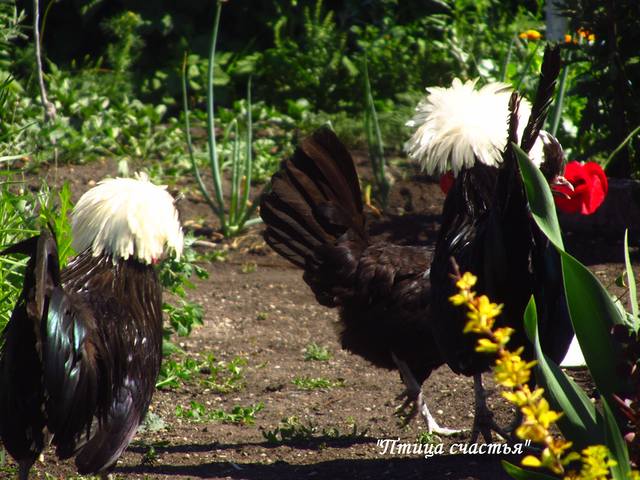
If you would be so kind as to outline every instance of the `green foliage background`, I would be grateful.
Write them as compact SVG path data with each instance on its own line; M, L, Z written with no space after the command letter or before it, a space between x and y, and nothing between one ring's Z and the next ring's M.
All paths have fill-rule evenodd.
M255 162L262 165L258 179L267 178L300 130L303 134L328 120L347 142L360 147L367 145L361 121L365 111L363 63L367 59L371 89L387 149L399 151L409 132L403 127L427 85L447 85L453 77L509 81L531 95L542 53L539 42L518 39L518 33L533 27L544 34L544 0L515 1L483 0L347 0L272 0L260 2L233 0L224 2L215 72L217 116L231 118L240 115L248 77L253 79L254 118L266 119L255 128L275 143L261 146ZM48 161L55 154L63 161L85 161L102 156L165 160L155 167L159 174L179 174L188 169L180 120L181 70L186 53L189 105L197 119L204 120L208 47L216 1L147 2L136 0L41 1L42 31L47 86L60 114L54 124L42 126L35 78L33 72L32 1L8 0L0 4L0 76L13 75L11 121L0 123L0 134L13 127L10 152L28 153L37 161ZM632 0L616 1L613 16L596 0L564 0L569 19L568 34L583 27L596 34L596 42L565 46L565 56L570 64L566 102L558 136L571 158L604 160L640 122L638 37L640 30L640 4ZM611 164L608 172L628 176L640 173L637 139L633 138Z

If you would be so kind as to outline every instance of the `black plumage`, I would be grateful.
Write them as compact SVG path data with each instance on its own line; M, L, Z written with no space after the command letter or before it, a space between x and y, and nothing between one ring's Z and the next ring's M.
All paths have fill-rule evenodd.
M91 474L108 471L131 441L150 404L160 366L162 350L162 333L161 288L154 267L131 256L127 260L108 254L96 255L88 248L72 259L64 269L59 269L56 242L52 232L45 228L41 234L6 249L2 254L19 253L29 256L22 292L2 337L3 345L0 354L0 433L4 446L20 465L20 478L28 478L29 469L49 440L55 446L57 455L63 459L74 456L79 474Z
M477 291L505 305L497 325L507 325L515 329L511 342L512 346L525 346L525 357L531 359L534 353L524 333L523 314L530 297L534 293L538 307L542 349L559 364L568 349L573 333L564 298L561 269L558 255L531 216L511 141L517 143L518 97L514 93L511 99L509 139L500 168L478 165L461 172L447 198L443 210L443 222L437 243L431 268L432 316L430 324L440 350L447 363L455 372L478 377L493 362L491 357L475 351L476 336L462 333L466 319L464 310L451 304L448 298L455 292L453 259L461 271L469 271L478 276ZM539 136L543 140L545 159L540 168L551 184L563 171L563 153L556 140L540 130L548 111L560 65L558 48L546 48L538 91L527 126L519 143L527 152Z
M514 155L508 143L499 166L491 166L479 161L460 171L443 207L442 224L434 254L427 248L371 242L367 235L357 177L351 156L331 131L323 128L304 140L291 159L285 161L272 180L272 192L262 199L261 214L266 226L265 239L273 249L304 270L304 279L322 305L340 308L342 346L381 367L399 369L407 388L408 400L414 400L421 407L420 386L433 370L446 361L455 372L476 376L476 385L482 387L479 374L489 368L492 358L474 351L477 338L463 333L466 312L450 304L449 298L454 292L452 258L464 269L480 276L479 291L506 305L500 322L515 327L514 344L527 345L522 326L523 310L532 292L541 304L541 331L543 346L555 360L564 356L571 339L572 331L564 303L561 274L557 254L532 220ZM558 49L547 49L538 92L520 143L527 152L539 137L543 144L543 163L539 166L551 184L561 175L563 167L563 152L557 140L540 129L546 117L560 66ZM505 139L517 141L518 97L514 95L511 102L511 121L505 120ZM479 409L486 410L483 397L476 396Z
M279 254L304 270L303 278L323 306L340 308L340 338L343 347L380 367L399 370L407 387L407 405L413 401L416 407L423 408L420 386L442 362L428 326L428 307L430 284L428 274L432 251L425 247L396 245L383 242L373 242L368 238L358 178L350 154L330 129L322 128L303 141L291 158L283 162L282 167L272 178L272 190L261 201L261 215L266 225L265 240ZM444 432L433 421L429 420L429 427Z

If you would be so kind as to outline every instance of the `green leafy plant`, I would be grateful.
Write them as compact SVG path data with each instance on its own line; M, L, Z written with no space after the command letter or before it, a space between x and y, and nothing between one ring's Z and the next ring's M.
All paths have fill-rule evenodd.
M214 410L212 417L214 419L226 423L240 424L244 425L253 424L255 421L255 415L264 408L264 404L261 402L247 407L238 406L234 406L230 412L225 412L222 410Z
M52 227L55 234L58 246L58 253L60 265L63 267L67 262L75 253L72 247L72 226L70 220L70 216L73 206L71 198L71 191L68 182L65 182L55 196L47 184L43 183L40 190L37 194L39 209L39 222L41 226L48 225ZM54 201L56 195L58 202Z
M186 289L193 289L194 285L191 280L194 275L202 279L208 278L208 272L197 264L198 256L194 248L195 237L190 232L185 235L182 257L178 261L172 256L165 258L160 265L159 278L163 287L178 298L172 303L164 302L163 310L167 315L169 320L164 329L164 345L165 353L169 354L178 349L171 342L171 337L175 334L182 337L190 335L194 327L203 325L203 310L201 305L186 299ZM161 370L161 382L167 379Z
M167 109L165 104L148 105L134 97L130 68L140 51L142 43L138 30L144 22L139 14L128 11L117 13L102 23L102 28L110 33L112 41L106 43L106 61L111 68L106 68L104 58L98 54L86 57L82 60L71 59L63 70L52 61L42 60L47 68L46 81L49 99L55 108L57 118L45 124L41 121L42 107L34 83L29 80L32 69L32 45L25 47L15 40L25 40L20 23L24 18L11 1L0 4L0 29L4 33L0 37L0 81L8 83L0 116L0 139L4 144L0 150L0 155L31 160L27 163L30 168L59 154L58 162L82 162L105 156L144 158L152 156L165 159L170 163L184 157L182 135L177 122L164 118ZM45 11L42 28L44 32L47 15Z
M14 192L10 187L10 182L3 182L0 186L0 249L3 249L18 241L38 233L35 223L36 214L33 206L32 197L22 191ZM26 259L17 260L12 257L0 256L0 281L3 287L0 297L0 330L2 330L8 321L22 287L23 270L26 265Z
M637 13L637 3L632 0L622 0L609 5L593 0L564 0L562 4L572 32L586 32L588 41L573 46L575 61L588 65L583 74L576 78L572 93L584 99L577 135L581 140L581 155L585 158L608 158L617 147L624 144L607 166L607 173L612 176L627 177L634 175L640 179L639 145L637 132L630 141L624 143L625 138L639 126L640 106L634 87L640 80L640 73L637 67L637 43L640 38L640 19Z
M165 104L150 105L126 94L126 81L117 79L104 71L99 60L95 60L78 69L74 63L69 71L62 70L50 61L47 76L49 98L56 108L57 114L54 121L42 124L41 120L42 108L34 93L18 90L14 80L6 101L6 113L0 126L0 137L6 140L4 151L12 155L24 152L20 157L28 157L31 161L29 167L51 158L55 147L60 154L59 163L71 162L80 163L106 156L125 158L161 158L168 164L184 162L184 145L178 121L165 118L167 108Z
M291 381L296 387L302 390L308 390L329 389L337 387L343 387L345 383L344 380L345 379L331 380L319 377L315 378L308 377L296 377Z
M210 410L203 404L196 401L191 401L188 407L178 405L175 410L175 416L194 422L219 421L223 423L229 423L243 425L253 424L255 421L255 415L265 407L262 402L246 407L235 405L229 413L221 409L215 410Z
M537 328L537 315L534 301L530 303L525 315L525 324L528 334L534 345L538 364L536 370L538 382L545 388L545 396L552 408L564 412L558 420L558 425L565 438L578 447L584 448L590 445L605 445L613 462L609 466L611 478L616 479L631 478L631 465L628 448L621 433L637 427L621 420L623 412L631 422L640 412L637 402L640 382L619 368L622 362L637 366L640 350L634 348L624 354L623 343L616 337L615 332L628 332L625 339L636 339L640 320L637 316L637 295L633 286L635 282L629 261L627 265L632 310L630 314L623 312L592 273L564 250L552 195L547 183L537 168L533 167L526 155L515 146L527 196L535 221L555 246L560 255L568 307L572 323L594 383L600 394L602 408L597 408L583 391L556 365L541 351ZM531 473L510 464L507 471L516 479L534 478ZM619 410L622 405L627 406L627 411ZM634 458L636 465L640 459ZM628 248L625 253L628 259Z
M190 357L185 356L179 360L172 358L164 358L155 387L159 389L175 389L180 387L182 383L187 383L192 381L196 376L200 374L201 370L206 364Z
M179 336L184 337L190 335L194 327L203 325L203 310L200 304L182 299L178 299L178 305L164 303L163 310L167 315L169 319L169 326L166 330L171 333L175 333Z
M15 40L26 39L24 23L26 18L25 12L17 8L15 2L10 1L0 2L0 74L4 79L11 70L12 63L15 61Z
M193 289L194 285L191 280L194 274L198 279L204 279L208 278L208 271L197 264L199 259L198 254L194 248L194 242L197 240L191 232L187 232L184 238L184 249L179 261L175 257L171 256L163 260L159 270L159 276L162 286L179 297L184 298L186 294L186 289Z
M330 360L331 354L327 347L319 345L315 342L311 342L305 347L304 358L305 361L320 361L324 362Z
M113 69L115 76L122 77L127 75L136 59L140 55L140 51L143 43L138 30L144 23L141 17L138 13L131 11L123 11L108 19L104 22L103 27L116 38L116 41L107 45L106 51L108 60ZM120 78L116 85L122 85L122 78Z
M228 127L224 136L224 142L232 140L230 202L228 209L226 208L222 183L222 170L216 140L214 104L214 70L217 38L222 6L222 2L218 0L211 43L209 59L207 99L207 123L208 151L210 163L210 169L213 177L215 200L211 196L202 179L195 157L193 144L191 138L189 112L187 101L186 70L186 62L183 71L182 81L183 91L183 104L185 120L186 138L189 153L195 178L202 193L207 202L219 219L221 230L224 236L228 237L238 234L246 227L259 222L260 218L251 218L258 205L258 200L248 203L252 181L252 171L253 155L252 148L251 79L247 86L247 113L245 129L245 151L244 160L241 159L240 148L239 128L237 122L232 122Z
M214 355L209 354L204 361L187 356L177 359L173 357L165 359L162 365L160 374L156 386L158 388L173 389L178 388L183 384L196 383L217 393L227 393L240 390L244 386L246 359L241 357L236 357L228 362L216 359Z
M13 181L11 172L3 172L8 181L0 182L0 250L28 237L36 235L47 225L52 227L57 239L59 247L59 260L61 265L65 265L68 259L73 253L71 246L71 226L68 214L72 207L69 185L65 184L56 196L45 183L38 192L30 193L25 192L22 182ZM26 265L26 259L17 259L12 256L0 256L0 281L3 287L0 297L0 332L6 324L14 307L18 295L22 288L23 270Z
M275 444L287 444L306 443L316 440L325 440L340 441L357 440L365 438L369 429L360 429L352 418L348 418L347 425L348 431L344 432L337 427L325 427L321 428L310 420L305 423L301 422L299 418L294 416L290 416L282 419L279 425L272 430L262 430L262 435L268 443Z
M417 442L420 444L425 445L436 444L441 443L441 441L438 436L433 433L430 433L426 431L421 431L417 438Z
M201 383L205 386L215 392L222 393L227 393L240 390L244 386L245 372L245 368L247 364L247 359L240 357L234 357L230 362L218 361L216 362L214 356L208 357L208 372L209 376Z
M150 444L143 455L141 462L142 465L154 465L158 460L158 455L156 450L154 446Z
M325 11L322 0L316 0L315 5L301 7L302 11L295 15L282 15L273 24L274 46L264 51L256 62L256 74L268 81L259 85L262 95L271 99L277 106L284 106L288 100L306 99L319 110L334 111L336 97L348 99L349 87L358 71L346 55L347 35L338 29L333 11ZM297 17L301 19L301 25L291 25ZM300 30L299 35L293 35L292 31L297 26Z
M307 425L301 423L297 417L292 416L290 417L284 418L276 428L272 430L263 430L262 434L266 441L274 444L287 442L294 443L309 441L318 431L317 426L309 422Z
M282 159L291 154L295 136L296 120L289 114L284 113L262 101L251 102L251 125L256 134L252 138L253 142L252 146L253 154L251 169L253 182L260 183L267 181L278 168ZM227 132L232 124L236 124L240 129L240 151L246 150L246 146L244 142L242 129L248 114L247 110L249 107L245 98L233 102L232 107L217 106L216 119L220 131ZM218 145L222 169L229 173L233 166L233 154L235 142L227 138L225 142ZM193 115L205 126L208 119L199 117L200 111L196 110ZM195 151L198 164L203 165L207 161Z
M370 162L371 162L375 186L375 194L383 209L387 206L390 189L390 184L387 178L386 165L382 136L372 93L366 57L363 63L366 104L364 119L364 127L366 134Z

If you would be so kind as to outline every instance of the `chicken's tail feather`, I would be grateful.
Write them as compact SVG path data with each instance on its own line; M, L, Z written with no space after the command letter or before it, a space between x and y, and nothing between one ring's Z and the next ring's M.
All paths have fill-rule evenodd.
M520 143L521 148L525 153L529 152L538 138L548 114L554 96L555 88L561 65L559 46L547 46L544 55L535 100L533 104L527 125L524 129ZM508 141L503 156L504 167L499 177L496 190L498 199L497 208L504 211L515 194L516 207L521 213L526 201L524 190L512 144L518 142L518 113L520 100L518 95L515 91L510 98L509 109L509 120ZM556 140L552 146L558 145ZM544 164L539 168L544 169ZM560 151L560 161L562 156Z
M264 235L267 243L277 252L292 263L305 270L305 278L323 304L335 304L331 290L344 279L342 273L347 275L356 268L354 262L346 262L354 268L345 268L344 264L336 261L338 257L357 261L357 253L366 247L367 241L361 193L355 167L350 154L332 130L326 127L318 130L304 140L291 158L283 162L280 170L273 176L271 192L262 198L260 213L267 227ZM336 272L336 265L340 265L342 272Z
M37 362L38 371L32 374L38 381L37 389L42 392L40 409L49 431L53 436L52 442L57 448L58 455L62 458L68 458L76 452L91 427L97 396L97 372L95 347L89 338L95 329L95 323L89 312L75 301L72 295L66 292L62 287L57 245L54 233L50 227L42 229L40 235L22 241L4 250L0 254L24 254L30 257L25 269L23 289L16 313L12 317L9 331L17 331L16 322L27 323L32 330L32 346L23 345L22 348L31 347L31 362ZM6 337L6 341L12 349L16 348L16 339Z
M551 105L554 97L556 82L559 75L561 66L560 47L556 45L554 46L547 46L544 53L539 80L534 103L532 107L528 123L524 130L521 145L522 149L528 153L535 143L547 117Z

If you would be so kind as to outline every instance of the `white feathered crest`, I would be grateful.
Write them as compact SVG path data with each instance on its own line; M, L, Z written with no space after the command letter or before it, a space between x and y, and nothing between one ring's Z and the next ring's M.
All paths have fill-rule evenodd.
M100 182L81 197L72 212L73 248L80 253L91 246L93 255L111 254L116 258L127 259L132 256L147 264L155 262L164 255L165 247L174 251L177 258L181 256L183 245L183 235L173 197L167 192L166 187L153 185L145 174L136 174L136 178L123 178L107 179Z
M413 135L405 145L405 149L411 158L419 161L428 174L440 174L450 170L456 175L464 167L471 167L476 160L491 166L499 166L508 135L509 101L512 91L509 85L499 82L492 82L476 90L477 79L464 82L456 78L450 88L436 87L427 88L427 96L416 106L416 115L405 125L417 128ZM530 114L530 103L522 98L519 111L519 136L521 136ZM532 160L539 166L542 161L542 142L538 139L530 153Z

